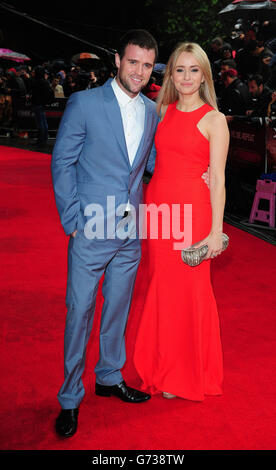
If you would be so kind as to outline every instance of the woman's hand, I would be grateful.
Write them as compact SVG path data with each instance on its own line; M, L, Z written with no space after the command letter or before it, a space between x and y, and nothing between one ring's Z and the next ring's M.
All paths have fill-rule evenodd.
M204 239L200 242L194 245L194 246L198 248L204 245L208 245L208 251L206 255L205 260L216 257L217 256L221 254L223 246L222 239L222 232L220 231L218 232L210 232L210 234Z
M73 233L72 232L70 236L73 238L75 238L77 231L76 229Z
M202 176L201 176L208 188L210 189L210 178L209 165L207 171L202 174Z

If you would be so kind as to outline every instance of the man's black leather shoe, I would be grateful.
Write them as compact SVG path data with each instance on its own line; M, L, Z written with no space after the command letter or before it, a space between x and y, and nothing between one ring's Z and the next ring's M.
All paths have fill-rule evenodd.
M96 383L96 387L95 391L96 395L107 397L109 397L112 395L116 396L122 400L126 402L134 403L138 403L146 401L152 397L150 395L140 391L127 386L124 380L120 384L111 386L106 386Z
M79 410L80 409L77 408L73 409L62 409L59 415L56 420L56 431L60 436L65 437L70 437L74 435L77 430L78 422L78 416Z

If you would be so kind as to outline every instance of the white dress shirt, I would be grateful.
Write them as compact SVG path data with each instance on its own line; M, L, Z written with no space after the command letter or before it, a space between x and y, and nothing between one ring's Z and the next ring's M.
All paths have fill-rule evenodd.
M139 94L135 98L130 98L120 87L117 83L115 78L111 83L114 92L120 107L125 137L128 153L130 164L132 165L142 137L144 129L145 115L145 106L143 100Z
M130 165L132 166L137 151L144 131L145 115L145 106L143 100L139 94L133 98L129 97L120 87L117 83L115 78L110 82L120 107L121 114L123 123L124 132ZM128 202L125 210L128 211L130 210L129 201Z

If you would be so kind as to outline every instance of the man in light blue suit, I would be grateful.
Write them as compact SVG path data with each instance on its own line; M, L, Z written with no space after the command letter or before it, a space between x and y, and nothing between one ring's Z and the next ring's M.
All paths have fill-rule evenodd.
M70 236L68 248L68 273L66 299L67 311L64 344L64 382L58 394L58 399L62 409L56 421L56 431L63 437L71 437L77 430L79 406L84 396L84 388L81 378L85 365L86 346L91 332L97 292L100 278L104 274L103 292L104 302L101 316L100 339L100 357L95 369L96 377L96 394L105 397L113 395L124 401L135 403L144 402L151 396L127 386L120 371L125 362L125 330L141 253L137 222L139 218L139 206L143 198L143 186L142 179L145 169L152 173L154 168L155 152L153 142L158 120L154 103L139 93L149 80L158 52L156 41L146 30L133 30L125 35L115 59L118 71L115 80L110 79L101 87L72 94L68 102L60 125L52 158L52 175L57 207L65 233Z

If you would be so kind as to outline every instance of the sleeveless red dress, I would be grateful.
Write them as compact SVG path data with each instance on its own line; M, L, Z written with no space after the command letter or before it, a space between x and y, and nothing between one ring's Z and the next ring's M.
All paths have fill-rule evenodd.
M171 220L160 211L158 215L158 237L149 237L154 222L152 217L147 219L147 243L149 274L149 283L138 331L134 352L134 362L136 369L142 380L142 389L153 393L168 392L183 398L202 402L205 395L218 395L222 394L223 366L218 313L210 278L210 260L204 261L197 267L191 267L183 263L180 249L174 249L174 242L179 242L172 229ZM176 203L180 209L174 218L182 231L185 223L192 223L192 243L196 243L206 237L211 229L212 215L209 189L201 176L207 170L209 163L209 142L198 129L197 125L204 115L214 108L206 104L191 112L181 112L174 103L168 106L164 119L158 125L155 142L157 152L155 170L145 194L145 204L165 205L171 208ZM184 204L192 204L192 218L185 216Z

